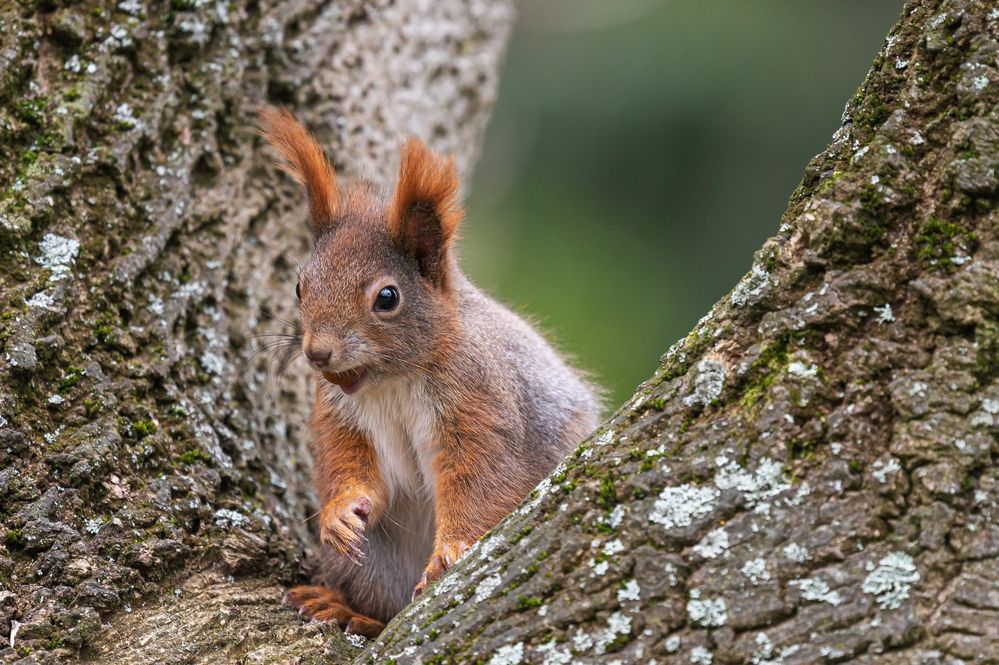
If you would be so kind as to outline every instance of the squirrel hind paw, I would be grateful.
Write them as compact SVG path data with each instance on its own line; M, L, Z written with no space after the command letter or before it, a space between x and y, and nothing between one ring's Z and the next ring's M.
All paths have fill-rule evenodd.
M301 585L289 589L283 596L284 603L298 610L300 615L315 621L336 621L345 632L354 633L371 638L375 637L384 629L385 624L377 620L358 613L349 606L343 593L339 590L317 585Z
M318 585L298 585L287 590L283 596L283 602L297 609L301 609L306 602L317 601L329 603L346 604L346 600L344 595L341 591L332 589Z

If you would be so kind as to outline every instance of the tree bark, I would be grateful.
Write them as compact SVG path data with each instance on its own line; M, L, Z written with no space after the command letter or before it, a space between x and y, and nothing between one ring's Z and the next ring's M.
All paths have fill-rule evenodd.
M850 100L832 144L809 164L774 237L757 253L750 273L683 339L666 352L657 373L510 516L445 577L398 617L361 659L369 662L487 662L496 664L593 662L804 663L847 660L907 663L999 662L999 472L994 464L999 447L999 178L999 9L986 0L909 0L858 93Z
M498 68L513 12L506 0L423 0L419 2L290 0L58 2L25 0L0 6L0 249L0 636L0 662L39 662L76 656L110 662L270 662L292 658L346 660L355 649L336 630L303 623L279 602L285 585L303 579L315 550L308 519L313 511L305 423L306 371L282 372L287 349L273 347L295 312L295 261L309 252L302 197L254 137L254 110L264 102L288 105L327 144L341 174L391 185L402 137L410 132L457 156L460 169L469 172L496 89Z

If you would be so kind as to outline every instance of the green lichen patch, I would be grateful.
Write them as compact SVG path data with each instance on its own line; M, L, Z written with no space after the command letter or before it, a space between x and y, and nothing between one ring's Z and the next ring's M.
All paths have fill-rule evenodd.
M750 412L754 411L767 396L771 388L779 378L789 362L790 345L791 336L787 335L780 338L763 349L746 374L746 379L739 402L742 409Z
M965 262L976 249L978 242L976 234L960 226L936 217L931 217L921 228L915 238L916 255L918 259L937 269L952 268Z

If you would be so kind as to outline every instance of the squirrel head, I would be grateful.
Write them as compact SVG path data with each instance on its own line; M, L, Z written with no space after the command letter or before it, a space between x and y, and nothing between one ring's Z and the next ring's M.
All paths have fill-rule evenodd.
M350 395L365 386L393 376L421 373L443 349L456 315L452 285L455 266L451 250L463 213L458 201L459 180L453 158L438 157L420 140L410 137L403 147L398 182L390 200L379 199L368 186L358 185L344 191L337 184L335 173L315 138L285 110L265 109L260 113L261 135L282 155L281 167L302 185L308 201L308 220L314 240L314 252L302 269L295 293L299 296L304 352L312 366Z

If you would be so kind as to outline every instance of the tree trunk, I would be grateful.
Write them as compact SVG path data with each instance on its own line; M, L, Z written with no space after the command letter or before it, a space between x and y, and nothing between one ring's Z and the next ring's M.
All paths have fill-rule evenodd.
M999 662L999 438L999 178L999 9L989 0L910 0L845 115L831 145L810 163L777 233L757 254L751 272L682 340L667 351L657 372L609 421L445 578L395 620L364 656L369 662L487 662L496 664L589 662L804 663L846 660L910 663Z
M392 184L400 139L407 133L423 136L469 171L495 93L499 63L513 14L507 0L338 1L304 0L118 0L114 2L22 0L0 5L0 249L0 524L0 662L79 656L113 662L270 662L296 656L349 658L352 649L336 629L304 624L280 602L283 586L303 578L313 546L308 521L314 504L308 484L306 371L291 371L280 380L287 349L271 345L294 313L295 261L308 253L303 199L254 137L254 111L263 102L287 105L328 144L342 174Z

